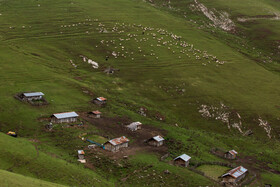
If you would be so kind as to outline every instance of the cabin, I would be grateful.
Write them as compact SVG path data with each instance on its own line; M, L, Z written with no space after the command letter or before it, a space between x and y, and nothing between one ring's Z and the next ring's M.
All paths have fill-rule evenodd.
M110 140L103 144L105 150L112 151L112 152L116 152L123 148L127 148L128 146L129 139L124 136Z
M134 122L126 126L129 130L133 131L140 130L142 127L142 123L140 122Z
M93 111L89 112L90 116L96 118L100 118L102 113L100 111L96 110L97 111Z
M235 185L240 181L246 176L248 170L242 166L238 166L240 167L237 167L231 170L223 175L222 176L222 183L226 184Z
M22 93L21 96L22 100L27 101L37 101L42 99L44 95L42 92L33 92L31 93Z
M57 113L52 115L51 118L51 122L54 123L71 123L76 122L79 115L75 112L67 112L63 113Z
M81 160L85 158L84 156L85 154L83 150L78 150L78 156L79 160Z
M224 157L227 159L236 159L238 152L234 151L236 150L231 150L227 152L224 154Z
M106 105L107 101L107 99L103 97L97 97L99 98L95 98L93 101L94 103L100 106L102 106Z
M159 135L154 137L153 137L147 140L147 142L149 145L158 147L163 145L164 139L164 138Z
M84 156L85 154L83 150L78 150L78 161L82 163L86 163L85 157Z
M184 167L188 167L190 159L191 159L191 157L185 154L181 154L183 155L177 157L173 160L175 165Z

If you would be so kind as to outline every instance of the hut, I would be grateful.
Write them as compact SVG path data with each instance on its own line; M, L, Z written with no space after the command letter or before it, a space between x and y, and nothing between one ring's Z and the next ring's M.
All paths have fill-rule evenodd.
M84 156L85 154L83 150L78 150L78 156L79 160L85 159L84 158Z
M89 112L90 115L95 118L100 118L102 113L100 111L96 110L97 111L93 111Z
M126 126L129 130L133 131L140 130L142 127L142 123L140 122L134 122Z
M182 154L182 155L175 158L174 160L174 164L179 166L188 167L189 163L189 161L191 158L191 157L185 154Z
M54 123L70 123L75 122L77 121L77 117L80 116L75 112L67 112L63 113L57 113L52 115L51 118L51 122Z
M235 151L235 150L231 150L227 152L224 154L224 157L227 159L235 159L238 153L238 152Z
M85 154L83 150L78 150L78 161L82 163L86 163L85 157L84 156Z
M107 141L107 142L103 144L105 145L103 145L105 149L106 150L110 151L115 152L119 151L121 148L125 148L129 146L128 145L129 139L124 136L121 137L117 138Z
M93 101L94 103L100 106L102 106L106 105L107 101L107 99L103 97L97 97L99 98L95 98Z
M41 92L32 92L30 93L22 93L21 98L23 99L21 100L30 101L34 101L41 100L43 98L44 94Z
M159 135L157 136L155 136L147 140L147 143L150 145L158 147L163 145L164 139L164 138Z
M238 166L240 167L237 167L231 170L223 175L222 176L222 183L226 184L235 185L242 179L246 176L248 170L242 166Z

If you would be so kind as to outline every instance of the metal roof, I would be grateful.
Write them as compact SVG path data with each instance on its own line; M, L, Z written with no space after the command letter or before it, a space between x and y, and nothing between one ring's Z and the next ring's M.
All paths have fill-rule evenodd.
M45 95L41 92L33 92L31 93L23 93L24 96L29 97L43 96Z
M83 150L78 150L78 154L80 155L84 155L85 154Z
M79 115L75 112L67 112L63 113L57 113L52 115L54 116L58 119L69 118L74 117L78 117Z
M222 175L222 177L228 176L228 175L234 178L237 178L242 175L246 173L247 171L247 169L242 166L238 166L240 167L237 167L233 169L226 173L227 174Z
M121 137L117 138L116 138L109 141L109 143L111 143L113 145L118 145L124 143L129 142L129 139L124 136Z
M92 113L98 115L96 114L101 114L101 112L97 110L98 111L92 111Z
M179 158L187 162L188 161L192 158L191 157L185 154L182 154L182 155L175 158L174 160L177 160Z
M96 100L102 101L106 101L107 99L103 97L99 97L95 99L98 99Z
M126 126L129 128L132 128L138 126L138 125L142 125L142 123L140 122L134 122Z
M239 153L234 150L230 150L229 153L233 155L237 155Z
M158 142L163 141L165 139L159 135L152 138L153 139Z

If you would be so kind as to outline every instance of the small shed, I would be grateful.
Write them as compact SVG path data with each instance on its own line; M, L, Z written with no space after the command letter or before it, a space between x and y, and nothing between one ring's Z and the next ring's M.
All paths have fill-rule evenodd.
M22 93L22 94L21 96L23 100L28 101L32 101L41 100L43 98L44 94L41 92L32 92L30 93Z
M142 123L140 122L134 122L130 124L126 126L126 127L132 131L140 130L142 127Z
M119 151L121 148L125 148L129 146L128 145L129 139L124 136L121 137L117 138L107 141L107 142L103 144L105 145L103 145L105 149L106 150L110 151L115 152Z
M225 158L230 159L235 159L238 153L238 152L235 151L235 150L231 150L227 152L224 154L224 156Z
M84 156L85 154L83 150L78 150L78 156L79 160L81 160L85 158Z
M150 145L158 147L163 145L164 139L164 138L159 135L157 136L155 136L147 140L147 143Z
M70 123L75 122L77 121L77 117L80 116L75 112L67 112L63 113L57 113L52 115L51 118L51 122L54 123Z
M103 97L98 97L94 99L93 102L98 105L101 106L102 106L106 105L107 101L107 99Z
M78 150L78 161L82 163L86 163L85 157L84 156L85 154L83 150Z
M179 166L188 167L189 163L189 161L191 158L191 157L185 154L182 154L182 155L175 158L174 160L174 164Z
M90 115L95 118L100 118L102 113L100 111L96 110L97 111L93 111L89 112Z
M238 166L240 167L237 167L233 169L226 173L227 174L222 175L222 183L227 184L235 185L236 184L246 176L248 170L242 166Z

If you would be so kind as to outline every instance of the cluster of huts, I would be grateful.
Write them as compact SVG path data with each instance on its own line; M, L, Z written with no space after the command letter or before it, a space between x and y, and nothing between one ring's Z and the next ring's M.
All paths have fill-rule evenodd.
M222 176L222 184L228 184L232 185L236 184L246 176L248 170L242 166L239 166L229 171ZM120 150L129 146L129 139L124 136L115 138L108 141L103 144L103 149L113 152L117 152ZM72 123L77 122L79 115L74 111L72 112L56 113L51 116L51 123ZM44 95L42 92L34 92L30 93L22 93L20 96L23 101L35 101L42 100ZM182 154L173 160L174 165L185 167L188 167L191 157L186 154ZM159 135L152 137L146 141L147 144L153 146L158 147L164 145L164 138ZM128 130L134 131L141 130L142 126L142 122L134 122L126 126ZM100 106L105 106L107 103L107 99L103 97L97 97L92 102ZM224 153L224 158L229 159L236 159L238 152L231 150ZM86 163L85 156L85 152L82 150L78 150L78 161L82 163ZM101 118L101 112L97 110L88 113L91 117L96 118Z

